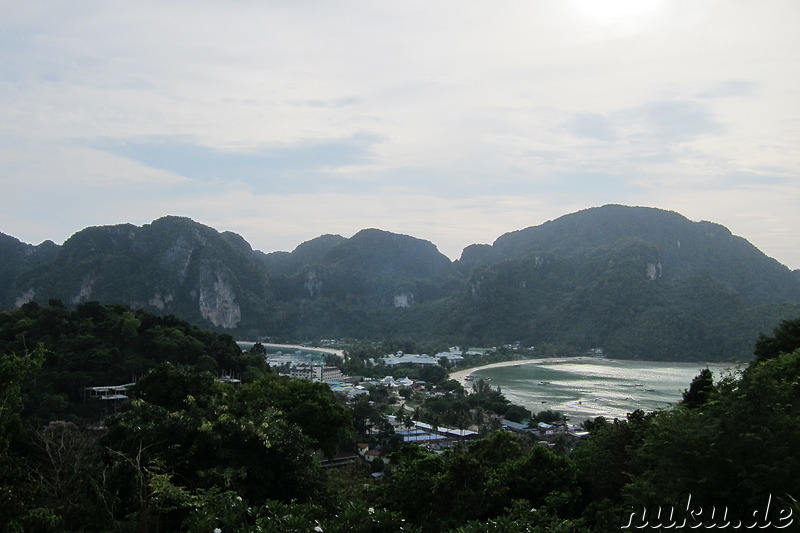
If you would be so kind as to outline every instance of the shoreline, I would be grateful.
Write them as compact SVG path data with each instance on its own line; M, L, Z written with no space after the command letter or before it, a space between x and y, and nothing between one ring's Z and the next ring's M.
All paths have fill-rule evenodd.
M278 344L262 342L261 344L266 348L269 347L283 349L292 349L314 351L332 354L344 358L343 350L336 349L332 348L316 347L307 346L291 344ZM237 343L250 344L255 344L256 341L237 341Z
M457 371L449 374L449 379L453 379L465 385L470 382L464 379L475 371L503 367L545 363L595 362L614 363L621 363L632 362L629 360L612 359L604 357L582 356L565 356L563 357L541 358L505 361L479 366ZM729 363L720 361L714 362L707 362L675 361L674 364L679 364L704 365L719 372L726 369L734 368L743 363ZM641 363L660 363L663 361L637 361Z
M470 381L465 379L476 371L494 368L544 363L584 362L591 361L610 361L609 359L596 357L584 356L578 356L576 357L542 358L518 360L507 361L499 362L462 370L449 374L449 378L458 381L465 387Z

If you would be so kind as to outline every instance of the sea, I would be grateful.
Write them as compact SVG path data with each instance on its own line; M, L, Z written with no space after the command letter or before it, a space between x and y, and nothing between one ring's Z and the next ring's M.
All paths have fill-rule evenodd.
M266 357L270 366L278 366L287 363L295 365L300 364L324 364L326 355L334 352L333 350L320 348L318 349L296 345L276 344L262 343L266 351ZM255 343L254 341L237 341L238 346L244 351L250 350Z
M494 388L498 387L507 399L534 412L553 410L566 414L571 422L577 423L600 416L608 418L625 418L628 413L638 409L649 411L666 408L680 401L683 393L689 386L693 378L705 368L712 370L715 382L735 369L731 364L650 362L598 359L574 361L539 362L475 370L472 374L475 380L488 378L488 384Z

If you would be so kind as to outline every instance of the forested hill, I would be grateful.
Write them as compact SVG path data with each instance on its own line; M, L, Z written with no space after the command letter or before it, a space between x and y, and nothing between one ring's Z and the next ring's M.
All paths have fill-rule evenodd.
M740 295L751 303L767 303L788 295L788 301L796 300L798 295L796 287L793 293L784 294L788 285L792 285L786 267L768 257L745 239L734 235L725 227L711 222L692 222L677 213L646 208L609 205L602 208L584 210L541 225L505 234L498 238L488 250L473 256L474 248L465 249L460 262L476 266L517 259L531 255L550 253L575 262L589 262L598 250L625 249L640 244L652 252L647 264L648 276L674 280L679 280L706 273L722 283L732 287L742 287Z
M619 358L700 359L748 358L757 333L770 330L783 319L800 314L800 276L716 223L690 221L679 214L657 209L611 205L577 212L537 226L502 235L491 245L467 246L459 260L452 262L429 241L370 228L351 236L325 235L299 245L293 252L256 252L240 235L218 231L186 218L169 216L140 227L128 224L86 228L60 246L47 242L35 247L0 233L0 307L10 310L32 300L43 304L54 298L69 306L88 301L124 304L158 313L174 314L199 326L223 330L243 338L269 337L278 340L348 337L367 339L408 338L485 346L517 341L546 353L571 354L602 347L606 355Z

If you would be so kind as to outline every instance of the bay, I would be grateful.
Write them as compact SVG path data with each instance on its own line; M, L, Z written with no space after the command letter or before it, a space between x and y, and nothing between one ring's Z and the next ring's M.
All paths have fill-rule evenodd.
M342 357L342 351L330 348L314 348L301 345L287 344L283 344L261 343L265 350L268 363L272 366L277 366L288 363L293 365L304 364L320 365L325 363L325 357L328 355L335 355ZM237 345L244 351L250 350L256 341L237 341Z
M611 418L624 418L628 413L638 409L649 411L666 408L681 400L683 391L688 388L692 380L704 367L712 370L715 381L732 369L729 365L708 363L685 363L626 361L599 359L587 360L583 359L575 361L561 360L553 362L543 361L477 369L471 373L475 380L483 378L494 388L499 387L507 399L532 411L556 410L566 414L573 423L600 416Z

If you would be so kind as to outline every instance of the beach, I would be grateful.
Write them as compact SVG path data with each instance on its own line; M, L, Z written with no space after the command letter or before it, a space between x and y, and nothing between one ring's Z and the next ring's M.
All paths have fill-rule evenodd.
M468 391L472 388L468 386L471 383L466 378L476 371L494 368L525 365L541 363L583 362L592 361L601 361L606 359L592 357L581 356L577 357L544 358L517 360L499 362L472 368L461 370L456 372L450 373L449 378L461 383Z
M475 382L481 378L491 380L488 384L494 390L500 389L507 400L532 411L555 410L565 414L572 420L584 420L601 416L611 419L624 417L635 410L651 411L666 408L681 401L683 393L701 370L710 366L705 363L686 363L663 361L629 361L584 356L578 357L544 358L509 361L481 366L452 373L451 378L455 379L471 392ZM720 376L727 368L719 365L710 365ZM476 381L466 381L471 374Z

